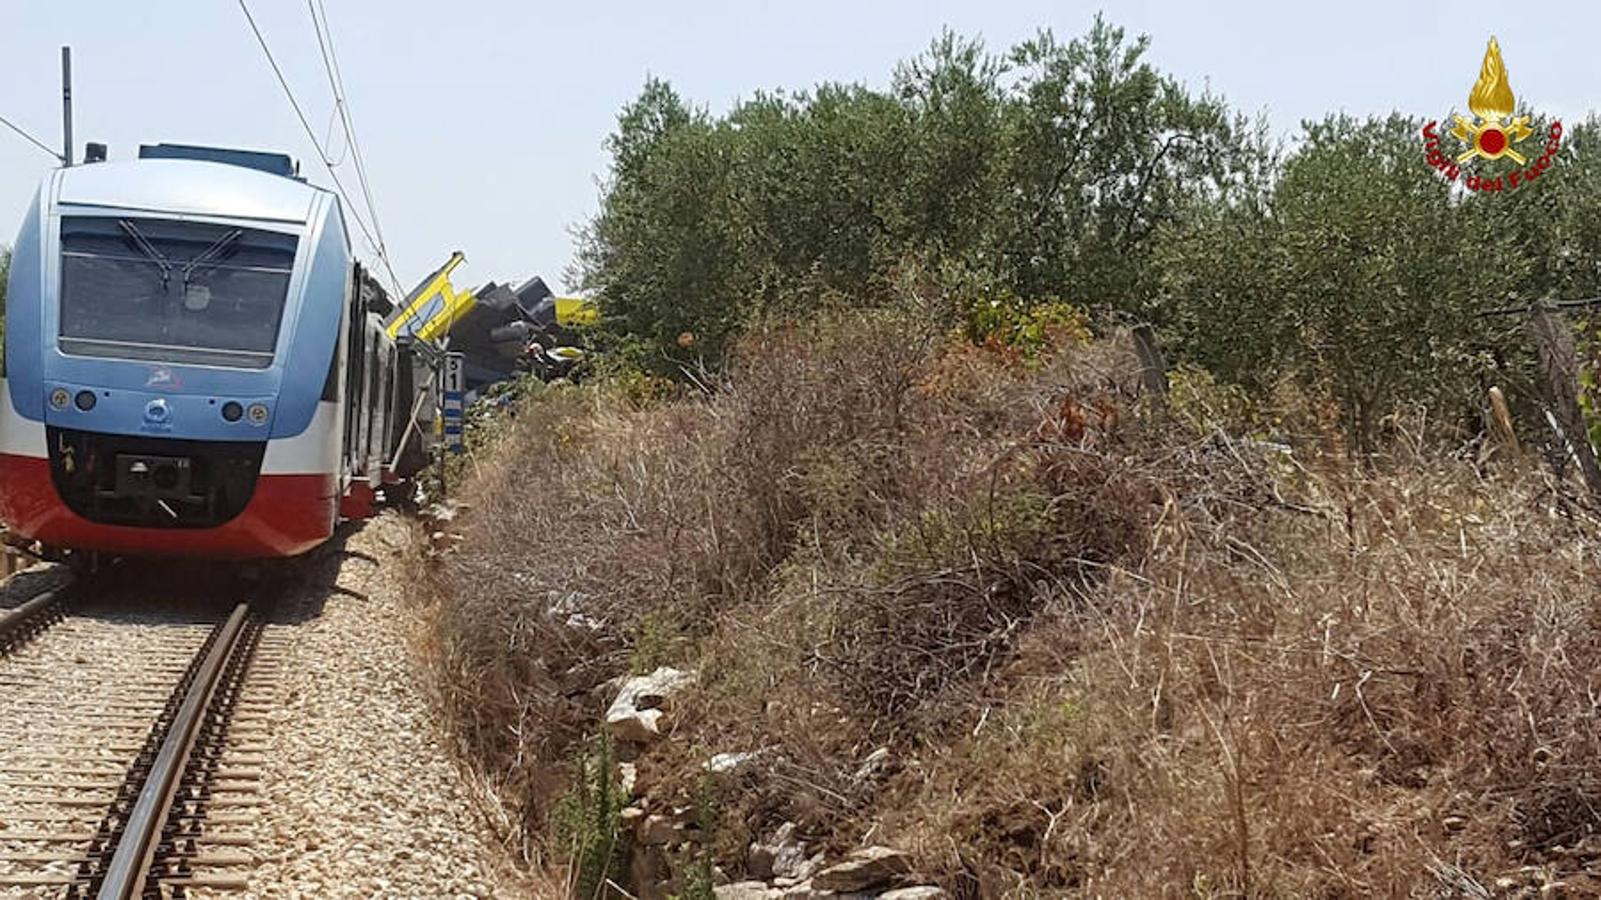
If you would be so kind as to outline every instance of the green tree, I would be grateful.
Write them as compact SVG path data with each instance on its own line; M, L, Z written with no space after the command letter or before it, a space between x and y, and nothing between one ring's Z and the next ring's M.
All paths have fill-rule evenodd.
M1309 123L1264 206L1251 202L1216 205L1196 212L1183 227L1167 230L1158 254L1165 297L1185 354L1230 381L1257 386L1286 373L1340 403L1353 449L1373 451L1380 418L1404 402L1428 403L1450 414L1477 409L1477 388L1507 338L1482 311L1507 302L1529 267L1511 262L1505 244L1492 240L1493 224L1506 214L1487 207L1503 197L1461 197L1421 159L1420 123L1398 115L1360 120L1341 115Z
M605 188L601 212L582 237L580 257L586 287L603 297L606 329L630 347L645 346L671 354L680 334L725 334L734 313L725 287L734 259L726 184L729 166L728 149L705 114L690 109L667 83L652 78L639 98L621 112L618 129L606 143L613 159L611 180Z
M1192 198L1225 194L1239 179L1244 155L1239 152L1244 129L1217 97L1196 96L1145 61L1149 37L1129 38L1098 16L1087 34L1063 44L1047 30L1015 48L1009 56L1018 83L1006 110L1005 205L994 218L989 249L1019 296L1059 295L1076 302L1148 315L1157 289L1149 261L1155 230L1176 218Z
M1086 36L1062 44L1047 31L1002 55L946 31L923 54L897 67L891 91L828 83L805 93L759 93L719 119L690 109L665 82L653 79L622 114L608 147L614 158L598 215L586 231L580 259L585 285L600 298L610 335L654 367L670 370L697 355L715 361L724 341L755 313L808 308L837 298L868 305L889 297L903 261L966 274L962 283L984 286L968 300L999 301L1027 309L1057 298L1151 317L1157 284L1149 264L1156 231L1199 199L1234 194L1250 169L1250 155L1240 151L1245 131L1217 98L1195 96L1142 60L1148 44L1098 20Z
M1291 265L1282 242L1282 233L1266 199L1236 203L1202 202L1194 204L1182 221L1163 229L1152 259L1158 270L1163 335L1183 359L1201 366L1224 381L1261 391L1282 375L1297 360L1295 321L1283 297Z

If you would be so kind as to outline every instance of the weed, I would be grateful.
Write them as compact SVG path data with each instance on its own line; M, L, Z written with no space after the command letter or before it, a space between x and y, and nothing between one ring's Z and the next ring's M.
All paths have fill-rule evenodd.
M572 872L570 887L575 897L597 899L622 895L615 886L626 882L629 846L621 833L619 815L628 798L621 792L614 775L614 750L611 740L603 734L593 740L577 757L572 785L555 807L551 823L553 833L560 845L566 849Z

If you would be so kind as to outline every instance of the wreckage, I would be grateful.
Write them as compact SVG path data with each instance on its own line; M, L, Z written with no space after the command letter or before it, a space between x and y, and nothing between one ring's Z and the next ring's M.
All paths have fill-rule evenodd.
M457 250L446 263L422 280L407 296L384 323L389 335L463 353L466 388L469 394L528 370L544 380L567 376L585 356L573 329L598 321L598 309L590 302L576 298L558 297L538 275L514 288L491 282L472 290L456 290L450 275L466 258Z

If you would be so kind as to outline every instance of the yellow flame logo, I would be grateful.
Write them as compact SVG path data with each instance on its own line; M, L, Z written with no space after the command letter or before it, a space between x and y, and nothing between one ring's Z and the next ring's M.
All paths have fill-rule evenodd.
M1497 40L1491 37L1482 65L1480 75L1469 96L1469 108L1479 118L1497 120L1510 116L1515 109L1515 97L1509 84Z
M1519 117L1504 124L1502 120L1511 116L1516 107L1515 97L1511 89L1497 40L1491 36L1478 79L1469 95L1469 107L1477 120L1471 122L1459 115L1454 116L1456 124L1451 133L1470 148L1456 158L1460 164L1474 157L1493 160L1505 156L1522 166L1527 160L1511 146L1532 134L1528 116Z

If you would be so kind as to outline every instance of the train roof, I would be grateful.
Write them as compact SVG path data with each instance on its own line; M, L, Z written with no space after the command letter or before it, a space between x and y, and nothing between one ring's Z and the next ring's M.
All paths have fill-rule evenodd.
M307 223L317 194L327 192L296 179L226 163L185 159L142 159L86 164L58 171L57 203L166 213L187 214L253 219L298 224Z

